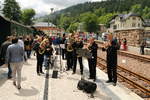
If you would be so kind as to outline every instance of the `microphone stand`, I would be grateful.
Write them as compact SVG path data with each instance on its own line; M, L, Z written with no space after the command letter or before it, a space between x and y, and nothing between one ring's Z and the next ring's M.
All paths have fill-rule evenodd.
M63 70L62 68L61 55L61 47L59 43L59 47L60 51L59 49L60 53L60 57L59 55L60 59L60 72L64 71Z

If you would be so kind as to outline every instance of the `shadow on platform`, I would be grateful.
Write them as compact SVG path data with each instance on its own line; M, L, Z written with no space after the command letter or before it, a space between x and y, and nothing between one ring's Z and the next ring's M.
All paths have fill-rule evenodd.
M39 92L36 88L32 87L30 88L32 89L26 89L22 88L19 92L20 93L15 93L15 95L20 96L32 96L38 94Z
M7 80L7 72L1 69L0 72L0 88Z

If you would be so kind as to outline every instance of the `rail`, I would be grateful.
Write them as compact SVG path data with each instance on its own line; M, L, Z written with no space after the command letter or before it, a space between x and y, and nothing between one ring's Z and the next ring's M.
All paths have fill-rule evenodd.
M134 88L140 90L143 94L144 92L144 97L142 94L142 97L150 98L150 79L149 79L138 74L124 68L120 66L117 66L117 67L119 71L117 71L117 74L120 79L125 81L127 83L134 87ZM106 64L104 64L100 62L104 61L104 63L106 63L106 60L102 58L98 57L98 67L100 68L101 67L104 71L106 68ZM126 73L126 78L125 76ZM141 82L142 84L139 83ZM140 82L138 82L139 80ZM99 61L100 60L102 61ZM121 74L122 73L124 74Z

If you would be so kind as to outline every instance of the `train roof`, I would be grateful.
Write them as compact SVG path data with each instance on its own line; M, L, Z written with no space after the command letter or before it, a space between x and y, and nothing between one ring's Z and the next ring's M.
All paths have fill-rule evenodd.
M31 26L26 26L13 20L9 20L11 19L5 17L1 15L0 14L0 18L1 18L8 22L19 25L26 28L31 29L33 29L29 27Z

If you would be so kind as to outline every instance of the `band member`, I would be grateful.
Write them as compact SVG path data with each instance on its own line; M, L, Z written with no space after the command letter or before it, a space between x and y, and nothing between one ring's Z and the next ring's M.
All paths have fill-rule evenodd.
M75 42L73 44L73 50L74 48L73 57L73 74L77 73L76 72L77 58L78 60L80 65L80 69L81 75L83 74L83 70L82 57L78 55L77 56L76 50L79 49L83 48L83 44L82 39L77 37Z
M51 58L52 55L54 50L53 50L51 41L47 39L46 42L45 50L44 55L44 63L45 69L49 69L49 63L52 63L50 62Z
M117 78L117 51L119 48L117 45L117 44L114 40L110 39L108 40L110 41L105 44L105 48L101 49L104 51L105 49L107 53L107 69L108 77L108 81L105 82L107 83L113 82L113 85L116 86Z
M89 74L89 79L93 79L93 81L96 81L96 71L97 57L97 52L98 46L95 42L94 40L96 39L92 38L89 40L88 49L90 52L91 54L92 52L92 57L90 58L88 58L89 70L90 76Z
M62 59L66 59L66 48L65 47L66 37L64 33L63 35L61 43L62 53Z
M72 44L74 40L73 41L73 36L70 36L68 41L67 42L66 49L67 53L66 51L67 63L67 71L71 69L69 68L72 68L73 64L73 49Z
M44 45L44 42L43 42L41 37L39 37L36 44L35 44L37 49L34 51L36 51L37 63L37 74L40 75L40 73L44 74L44 72L42 70L42 66L44 58L44 55L45 49L43 45ZM42 42L41 43L41 41L42 41Z

